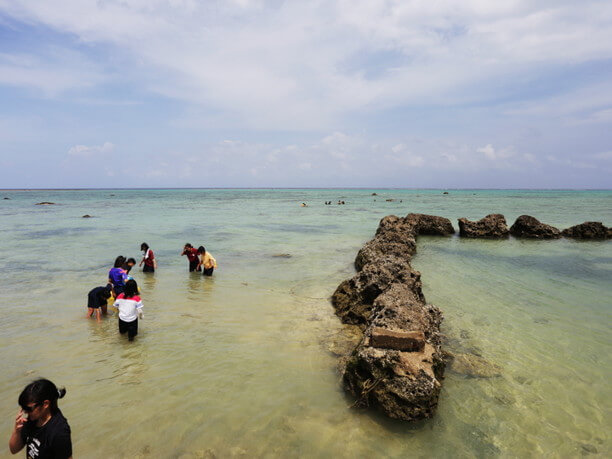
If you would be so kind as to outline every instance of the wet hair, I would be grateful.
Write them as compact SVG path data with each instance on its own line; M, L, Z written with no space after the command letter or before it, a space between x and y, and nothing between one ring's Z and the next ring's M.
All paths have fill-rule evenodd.
M143 242L140 247L140 250L145 252L149 249L149 245L145 242Z
M137 295L138 293L138 287L136 281L132 279L131 279L126 282L123 293L124 294L124 298L131 298Z
M59 398L63 398L66 393L66 388L60 388L58 389L54 383L46 379L41 378L32 382L25 387L21 393L18 400L19 405L23 408L32 403L38 404L42 404L45 400L49 401L50 413L55 414L58 410L57 401Z
M202 254L206 253L205 247L203 246L199 246L198 250L197 248L197 252L198 254Z
M136 264L136 260L133 258L128 258L126 262L126 264L130 264L131 263L135 265Z
M114 268L120 268L125 264L126 260L126 258L125 257L120 255L115 260L114 264Z

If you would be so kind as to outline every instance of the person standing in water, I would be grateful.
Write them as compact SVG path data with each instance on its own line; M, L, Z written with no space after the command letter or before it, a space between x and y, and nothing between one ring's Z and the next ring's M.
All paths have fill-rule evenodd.
M190 243L186 243L180 256L186 255L189 261L189 271L191 272L196 271L200 271L200 266L198 254L197 249L194 248Z
M58 389L53 382L46 379L38 379L25 387L19 397L18 402L21 408L16 416L14 428L9 441L9 449L13 455L26 447L26 455L28 459L40 458L67 459L72 458L72 447L70 426L58 407L57 400L64 397L67 391L63 388Z
M114 266L109 272L109 282L113 287L114 296L117 297L121 293L122 293L125 286L125 282L127 279L127 274L123 267L126 261L125 257L119 255L114 262Z
M138 318L143 319L144 315L142 311L143 305L138 292L138 287L136 281L132 279L127 281L123 292L117 298L114 305L118 310L118 322L120 335L127 332L129 341L133 341L138 332Z
M157 263L153 251L149 247L147 243L143 242L140 248L143 253L143 259L140 261L139 266L142 266L144 263L143 272L149 272L153 273L157 267Z
M213 272L217 265L215 258L208 252L206 250L204 246L200 246L197 250L197 252L200 258L198 268L202 267L203 275L206 276L212 276Z

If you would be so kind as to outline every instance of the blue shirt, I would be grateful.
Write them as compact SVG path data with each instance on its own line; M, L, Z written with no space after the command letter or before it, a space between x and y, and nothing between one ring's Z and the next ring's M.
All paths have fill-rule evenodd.
M121 287L125 286L125 283L127 279L127 275L123 269L121 268L112 268L109 272L109 278L114 287Z

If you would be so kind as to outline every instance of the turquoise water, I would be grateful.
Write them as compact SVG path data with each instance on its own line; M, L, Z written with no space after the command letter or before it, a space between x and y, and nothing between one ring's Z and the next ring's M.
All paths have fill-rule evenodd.
M436 418L414 425L391 421L369 412L354 410L339 384L335 357L328 352L329 344L343 330L328 300L338 284L352 275L355 252L372 237L382 216L421 212L447 217L477 219L489 213L503 213L510 225L519 214L530 214L561 229L590 219L612 225L612 191L496 191L380 190L77 190L73 191L0 191L0 292L0 345L3 365L0 380L0 427L8 442L21 388L36 376L46 376L69 390L60 405L72 427L75 457L449 457L611 456L611 366L612 246L609 242L543 241L492 241L421 237L413 266L421 271L426 298L445 312L444 330L454 347L479 354L502 369L499 378L472 378L448 370ZM142 241L148 242L158 256L159 268L153 277L136 271L146 311L135 344L118 335L115 316L99 324L85 318L86 292L103 283L116 255L138 257ZM178 256L184 243L204 244L220 264L212 279L188 273L185 257ZM34 206L39 201L54 201L56 206Z

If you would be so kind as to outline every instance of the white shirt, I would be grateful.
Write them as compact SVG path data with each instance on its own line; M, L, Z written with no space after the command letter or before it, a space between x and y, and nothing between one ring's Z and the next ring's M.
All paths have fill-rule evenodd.
M138 318L138 312L142 310L143 306L142 302L139 296L137 295L128 299L124 298L124 294L122 292L117 298L114 305L119 311L118 315L121 320L125 322L132 322Z

